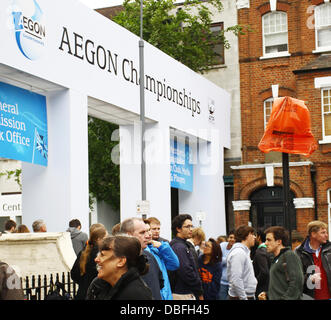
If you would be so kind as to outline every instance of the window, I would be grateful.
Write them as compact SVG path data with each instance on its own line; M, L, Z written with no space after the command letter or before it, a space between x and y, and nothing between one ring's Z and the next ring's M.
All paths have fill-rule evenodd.
M331 3L326 3L321 5L320 5L315 8L315 24L316 44L316 49L327 49L331 50Z
M323 134L323 140L331 140L331 88L323 88L322 91L322 98L321 96L322 102L322 114ZM327 137L329 139L324 139Z
M270 55L274 55L280 53L288 53L288 38L287 15L285 12L273 12L265 14L262 18L263 38L263 55L265 56Z
M264 101L264 128L266 128L266 126L270 118L271 113L273 104L273 98L270 98Z
M224 45L222 41L219 41L219 42L215 44L213 49L217 56L216 55L215 61L211 64L216 65L220 65L225 63L224 56ZM223 32L224 25L223 27L223 22L219 23L216 23L211 25L210 29L214 35L218 35L222 30Z

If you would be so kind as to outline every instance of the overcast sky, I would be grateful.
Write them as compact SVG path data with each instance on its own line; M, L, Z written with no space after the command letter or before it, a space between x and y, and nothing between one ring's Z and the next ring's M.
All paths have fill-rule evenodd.
M122 4L123 2L123 0L79 0L87 6L94 9L99 8L108 7Z

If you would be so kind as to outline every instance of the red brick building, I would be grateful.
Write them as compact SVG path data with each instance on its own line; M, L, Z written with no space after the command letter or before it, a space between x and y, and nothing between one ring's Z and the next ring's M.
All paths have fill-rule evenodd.
M299 155L290 155L290 189L292 229L297 229L304 237L306 233L306 226L309 221L319 219L329 224L330 234L331 189L331 0L237 0L238 16L238 23L250 26L252 30L239 38L239 51L241 94L242 154L242 165L232 167L234 179L234 205L235 225L246 224L250 221L254 227L266 227L270 225L285 225L282 203L282 155L278 152L262 153L258 148L258 144L263 135L265 126L270 115L273 98L272 86L278 87L279 96L289 96L305 101L311 116L312 132L318 143L318 149L309 158Z

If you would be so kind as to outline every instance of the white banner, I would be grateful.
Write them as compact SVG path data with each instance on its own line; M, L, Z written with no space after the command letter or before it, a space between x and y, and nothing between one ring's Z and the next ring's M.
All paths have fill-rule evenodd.
M15 194L11 195L1 195L0 198L0 216L7 216L11 217L16 216L21 216L22 214L22 207L21 202L22 204L22 198L21 194Z

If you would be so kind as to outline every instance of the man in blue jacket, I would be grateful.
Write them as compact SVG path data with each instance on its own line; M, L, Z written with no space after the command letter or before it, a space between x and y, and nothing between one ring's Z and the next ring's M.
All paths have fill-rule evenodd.
M161 294L162 300L173 300L170 282L168 276L167 270L174 271L178 269L179 265L179 261L177 256L172 249L167 241L158 241L152 240L152 233L150 230L150 225L147 220L144 220L149 230L150 243L148 245L145 250L151 253L154 257L158 263L160 269L162 273L164 281L164 285L161 290Z
M198 299L203 300L203 295L202 284L198 270L193 256L190 250L189 245L186 240L192 237L192 231L193 227L192 222L192 217L187 214L182 214L175 217L172 222L172 231L175 237L170 244L173 250L176 254L179 260L180 264L179 268L173 273L172 289L173 293L173 300L194 300Z

